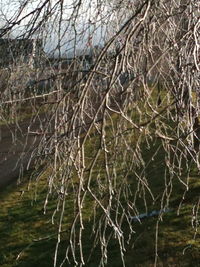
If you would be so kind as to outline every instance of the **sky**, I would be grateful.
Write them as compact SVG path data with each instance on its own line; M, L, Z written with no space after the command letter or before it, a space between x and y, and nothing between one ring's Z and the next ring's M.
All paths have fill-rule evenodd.
M93 1L89 0L82 0L80 5L78 5L79 0L63 0L63 8L62 23L59 24L60 18L60 4L57 4L58 1L54 0L50 0L47 6L46 5L38 18L38 22L48 13L48 9L52 9L52 15L46 19L46 22L34 33L34 37L43 38L44 48L46 52L55 56L59 54L57 47L59 44L60 51L63 56L74 53L74 51L80 52L81 51L87 51L95 46L103 46L106 41L111 15L109 12L108 6L101 4L102 0L97 0ZM38 10L45 2L45 0L41 1L35 0L0 0L0 23L1 27L7 24L8 26L8 21L14 21L17 17L17 22L38 7ZM28 30L27 25L33 22L34 16L29 16L20 22L20 25L15 26L10 34L11 38L15 38ZM25 6L23 10L21 6Z
M36 18L35 29L39 24L40 26L29 38L42 38L45 52L53 56L58 56L59 52L64 58L69 55L71 56L75 53L85 53L95 47L102 47L112 35L118 31L122 22L126 20L130 14L130 10L125 7L133 0L63 0L62 12L61 11L61 0L0 0L0 23L1 27L10 25L10 22L20 21L20 24L15 26L10 33L9 37L14 38L19 38L19 36L32 30L31 28ZM38 11L28 16L34 10L40 10L43 5L43 9L38 16ZM48 16L50 10L52 15ZM62 13L62 19L60 15Z

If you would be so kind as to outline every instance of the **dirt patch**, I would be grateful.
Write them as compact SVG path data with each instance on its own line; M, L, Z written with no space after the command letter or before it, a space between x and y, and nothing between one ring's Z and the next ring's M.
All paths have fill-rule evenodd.
M19 128L15 125L5 125L1 126L0 154L0 189L4 188L7 185L14 181L16 181L19 176L21 169L25 170L31 158L32 153L34 149L35 149L41 138L42 137L32 135L28 132L30 132L29 125L30 127L30 120L26 120L19 124ZM39 128L39 122L35 122L37 123L32 124L32 129L35 130Z

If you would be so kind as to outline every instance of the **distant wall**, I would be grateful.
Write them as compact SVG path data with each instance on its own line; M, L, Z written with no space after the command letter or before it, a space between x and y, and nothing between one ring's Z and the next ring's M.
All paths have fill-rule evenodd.
M18 63L21 62L25 63L36 64L37 62L37 58L41 55L43 50L42 47L42 40L34 39L15 39L1 38L0 41L0 67L6 67L12 64Z

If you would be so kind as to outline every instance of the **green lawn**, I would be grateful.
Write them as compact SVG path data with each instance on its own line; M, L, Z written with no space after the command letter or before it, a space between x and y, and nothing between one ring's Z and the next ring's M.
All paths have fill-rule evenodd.
M130 237L130 226L127 220L123 220L121 225L125 238L124 246L126 250L124 254L126 266L154 266L156 258L158 266L200 266L200 247L199 228L200 182L197 169L191 159L186 162L184 157L178 170L172 176L169 171L165 171L167 159L161 139L156 136L154 130L156 121L149 124L148 131L152 131L151 138L147 138L145 130L138 138L138 133L126 122L123 133L125 137L120 139L115 144L113 140L117 130L120 138L123 128L119 131L120 116L114 115L107 123L105 128L108 159L114 190L112 204L116 208L119 200L121 204L117 211L111 211L111 218L123 216L123 208L129 211L130 216L134 216L133 210L137 209L138 213L150 212L167 206L170 210L161 217L155 216L144 219L140 222L128 219L134 231ZM0 215L0 229L1 233L0 246L0 266L6 267L15 266L25 267L34 266L53 266L54 253L57 239L57 235L60 212L54 213L59 197L55 190L50 196L45 215L44 207L47 191L48 176L51 171L49 167L38 180L29 182L30 173L27 173L23 183L19 186L11 185L1 192L0 199L1 210ZM96 218L95 225L97 231L99 222L104 222L106 219L101 209L87 191L82 211L84 226L82 239L86 266L98 266L101 259L101 251L98 243L93 247L94 237L93 233L94 211L96 211ZM64 259L76 208L74 204L76 185L80 182L74 174L66 199L58 262L59 264ZM105 152L101 149L91 176L90 186L104 205L108 205L109 200L106 189L107 181L104 165L105 159ZM101 142L98 132L94 130L86 141L85 154L86 158L85 183L87 184L89 177L88 169L94 156L100 147ZM108 244L108 259L107 266L121 267L122 263L119 250L119 245L112 232L108 226L105 231L110 240ZM137 161L140 156L143 160L143 165L139 165L133 168L132 161ZM166 134L173 135L174 125L170 122ZM71 263L65 262L63 266L75 266L71 255L69 253ZM149 114L143 114L140 120L147 121ZM134 109L128 113L131 117L135 116L136 112ZM174 166L178 164L177 157L172 157ZM137 151L138 141L142 147L141 151ZM116 155L110 151L123 151ZM128 151L124 159L124 151ZM182 173L178 176L179 168ZM122 194L118 194L120 187ZM157 259L154 255L157 250ZM142 180L138 178L139 173ZM52 214L54 218L52 225ZM135 121L139 120L137 116Z

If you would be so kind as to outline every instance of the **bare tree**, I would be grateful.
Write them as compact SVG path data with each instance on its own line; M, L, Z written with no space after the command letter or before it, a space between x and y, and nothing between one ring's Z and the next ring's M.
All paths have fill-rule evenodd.
M2 10L6 20L1 31L2 39L10 30L17 38L42 39L46 55L43 54L43 64L30 69L22 70L23 61L9 66L9 79L1 89L0 112L2 119L10 118L20 126L18 120L23 112L22 106L32 107L32 118L29 122L29 134L35 135L36 145L31 153L30 162L34 161L36 168L45 163L42 173L52 170L47 182L47 195L44 207L45 212L50 198L56 194L56 208L52 215L52 222L59 217L59 221L54 261L54 266L63 266L66 261L79 266L86 264L88 259L84 252L83 238L85 225L84 214L87 205L91 205L91 218L95 217L92 228L93 234L93 249L100 245L101 251L100 266L106 266L109 243L115 238L118 242L123 266L125 266L124 256L126 252L126 245L134 231L134 218L140 214L142 206L147 213L150 204L157 200L146 170L158 154L162 152L163 179L163 190L160 197L160 209L158 224L169 204L175 178L185 186L185 190L189 190L189 181L190 165L195 164L199 171L199 139L200 135L199 122L199 4L194 0L188 0L96 1L53 1L47 0L38 2L26 1L19 1L12 15ZM66 206L71 198L74 202L74 211L65 257L60 261L58 254L65 230ZM34 121L38 122L37 130L30 130ZM147 150L152 151L147 159L145 154ZM155 265L157 258L157 247L155 247ZM1 67L1 76L5 72L5 68ZM131 235L127 238L124 230ZM16 82L20 76L20 83Z

